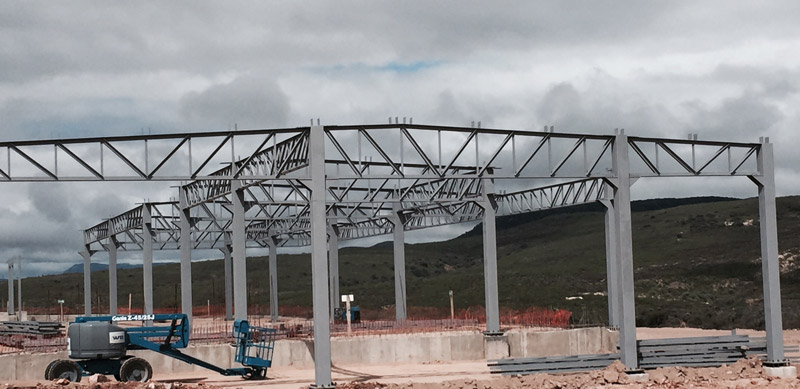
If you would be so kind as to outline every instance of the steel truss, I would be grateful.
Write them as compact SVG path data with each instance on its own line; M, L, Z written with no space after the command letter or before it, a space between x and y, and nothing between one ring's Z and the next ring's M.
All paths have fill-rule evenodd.
M391 191L386 191L384 202L368 206L331 203L327 206L329 223L336 228L338 240L350 240L393 233L394 225L391 221L392 201L402 204L399 213L404 221L403 226L406 231L481 220L483 209L474 201L480 197L480 180L452 180L464 183L459 187L451 183L437 186L427 183L418 190L409 187L399 199L390 197ZM178 250L180 246L180 220L181 210L178 201L164 202L148 202L107 220L84 231L84 245L97 245L113 239L120 251L138 251L142 249L143 211L145 207L150 208L151 220L150 230L155 250ZM269 239L276 239L278 246L307 246L310 232L310 217L307 202L293 201L270 203L247 201L248 208L259 208L252 217L248 217L246 230L249 247L267 247ZM518 192L493 195L498 216L532 212L539 210L594 202L608 196L608 185L605 179L593 178L552 185ZM192 249L219 249L229 245L232 217L230 202L218 201L196 207L196 214L190 217ZM454 201L437 200L430 196L421 201L420 193L446 195ZM248 193L269 191L262 184L247 188ZM460 195L456 199L447 192Z
M488 333L498 333L495 217L601 200L606 207L606 240L610 322L620 327L620 356L629 369L637 368L630 203L630 186L638 177L675 177L734 176L751 178L759 190L768 364L784 364L777 256L773 148L767 139L755 144L626 136L617 130L613 135L555 133L552 127L536 131L435 126L412 124L329 126L0 143L0 182L77 181L181 181L177 201L146 203L84 231L85 307L90 314L90 260L99 245L109 253L111 289L115 290L116 250L142 250L144 263L145 311L152 311L152 249L180 249L183 311L191 310L191 249L218 248L225 252L227 291L233 279L244 279L246 246L269 247L271 280L275 277L275 248L280 245L310 245L312 254L316 385L330 386L329 294L338 295L337 241L393 233L394 245L395 288L398 320L405 318L404 231L471 221L483 221L484 265ZM246 285L239 281L233 289L237 317L246 314ZM270 303L277 317L277 299ZM278 287L271 281L271 295Z
M273 180L288 177L309 180L309 126L290 129L273 129L69 139L45 141L0 142L0 181L196 181L186 186L190 205L212 200L230 191L230 180ZM615 173L609 159L615 136L421 125L415 124L324 126L327 181L357 180L469 178L490 176L495 179L562 177L566 178L613 177ZM761 144L635 137L626 137L631 153L631 175L637 177L674 176L746 176L756 174L755 156ZM214 169L213 164L226 164L222 169ZM501 165L503 170L491 171Z

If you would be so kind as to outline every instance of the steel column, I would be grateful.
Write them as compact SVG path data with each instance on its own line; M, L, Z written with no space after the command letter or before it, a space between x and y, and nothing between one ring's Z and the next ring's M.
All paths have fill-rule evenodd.
M312 126L310 130L309 143L311 204L310 203L311 223L311 245L314 342L315 381L316 387L332 387L331 367L330 331L328 290L327 241L326 198L324 127L320 126Z
M182 313L186 314L191 326L192 320L192 312L193 308L192 289L191 238L191 211L188 206L187 195L183 188L179 188L179 214L180 218L179 222L180 232L179 240L180 252L180 263L181 305Z
M328 231L329 268L330 306L331 319L334 319L334 309L339 306L339 266L338 243L338 236L333 226L329 226Z
M14 278L14 268L13 261L9 259L8 264L8 312L9 316L16 313L15 309L14 296L14 286L13 282Z
M84 287L84 315L89 316L91 315L91 258L92 254L88 246L84 246L84 248L79 254L83 257L84 263L84 273L83 277Z
M630 188L631 182L628 156L629 156L627 136L621 133L616 135L613 146L612 163L615 179L613 207L614 211L614 232L616 239L617 270L618 294L618 304L620 308L619 333L619 343L622 363L630 370L637 370L638 366L636 336L635 303L633 269L632 237L630 198Z
M759 216L761 247L763 286L767 353L767 363L784 365L788 364L784 357L782 318L780 287L780 277L776 212L776 202L774 168L773 146L768 139L762 144L757 156L758 171L762 174L757 177L753 177L753 181L758 185L759 199Z
M401 321L407 319L407 305L406 282L404 234L404 225L402 217L400 213L401 203L393 203L393 210L391 220L394 225L393 232L394 279L395 291L396 320Z
M118 282L117 273L117 243L112 237L103 245L108 254L109 264L109 283L108 281L109 289L109 315L116 315L118 312L118 293L117 280Z
M153 278L152 274L153 260L153 240L151 220L151 210L149 204L143 204L142 208L142 235L143 243L142 247L143 257L143 285L144 307L143 313L148 315L153 314Z
M223 262L224 270L224 285L225 307L225 320L232 320L233 314L232 282L232 269L231 246L226 245L220 249L224 256Z
M22 321L22 313L23 309L22 298L22 287L21 282L22 278L21 271L21 258L17 258L17 266L16 270L17 276L17 291L16 291L18 311L18 320Z
M233 275L234 319L241 320L247 319L247 306L246 251L245 214L245 205L244 192L241 181L237 180L232 180L231 185L232 211L233 215L232 222L232 255Z
M486 316L487 321L486 334L495 334L500 333L499 318L499 299L497 271L496 216L495 205L493 197L494 193L493 180L489 179L483 179L483 199L480 204L483 209L483 244Z
M615 233L616 231L614 217L614 209L612 200L604 199L599 201L606 207L605 216L605 237L606 259L607 300L608 308L608 322L610 327L618 327L620 314L619 309L618 292L619 288L618 277L618 266L616 254L616 238Z
M271 321L274 323L278 321L279 312L278 307L278 285L277 262L277 246L274 238L269 238L267 242L269 246L269 279L270 301L270 313Z

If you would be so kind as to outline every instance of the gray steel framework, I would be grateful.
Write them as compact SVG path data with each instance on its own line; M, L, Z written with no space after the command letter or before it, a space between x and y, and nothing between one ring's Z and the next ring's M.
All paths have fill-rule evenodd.
M630 185L639 177L750 176L759 188L768 362L783 363L775 220L775 190L772 145L767 141L756 143L717 142L608 135L554 133L551 127L542 132L401 124L355 126L316 126L299 128L0 143L0 181L186 181L179 190L178 218L167 220L152 203L86 230L83 249L86 289L93 245L110 242L122 250L141 248L145 265L145 284L153 249L181 249L181 262L187 272L192 248L227 248L225 236L229 235L234 280L244 274L244 250L247 245L311 245L312 251L316 377L319 386L330 385L329 298L328 229L333 226L339 240L388 233L404 230L483 219L488 331L494 329L497 284L492 214L528 212L555 199L582 198L574 193L593 180L611 188L596 191L603 195L586 197L583 202L603 199L609 210L607 244L609 278L610 321L620 326L622 358L628 368L636 369L636 355L630 215ZM246 290L241 285L232 293L237 317L246 316ZM561 181L549 198L530 186L531 181ZM514 188L512 194L490 189L495 188ZM221 208L231 216L219 217ZM585 181L564 184L567 179ZM145 297L145 308L153 309ZM221 162L224 168L212 169Z

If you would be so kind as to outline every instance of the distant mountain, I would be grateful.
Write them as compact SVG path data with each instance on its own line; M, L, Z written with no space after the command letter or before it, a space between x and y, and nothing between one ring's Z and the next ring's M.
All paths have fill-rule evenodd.
M83 273L84 269L83 264L76 264L65 270L62 274ZM90 267L92 272L108 270L108 265L104 264L96 263L92 263ZM141 265L125 264L117 264L117 269L126 269L141 268Z
M557 215L582 214L596 212L604 212L605 208L602 204L595 202L580 205L565 207L548 209L535 212L504 216L497 218L496 227L499 230L508 229ZM706 196L702 197L676 198L663 198L631 201L631 211L636 212L655 211L689 205L700 204L708 204L720 202L740 200L735 198L712 196ZM468 237L477 236L482 234L482 223L479 223L472 229L462 234L462 237ZM381 248L393 248L392 241L387 241L378 244L372 247Z

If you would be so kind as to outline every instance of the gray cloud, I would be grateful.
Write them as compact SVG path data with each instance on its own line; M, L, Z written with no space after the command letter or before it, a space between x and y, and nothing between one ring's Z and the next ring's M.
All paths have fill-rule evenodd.
M201 92L195 92L185 95L180 102L180 110L182 118L195 129L210 129L231 128L235 122L242 128L259 128L282 127L286 126L289 112L289 105L287 96L273 80L243 76L229 83L214 85Z
M685 107L689 112L688 126L707 137L713 138L721 138L728 134L747 135L754 140L758 134L769 132L777 123L783 119L783 114L775 104L752 95L743 95L733 98L724 100L719 106L711 107L702 102L695 101L683 103Z
M327 4L188 1L116 4L88 2L43 5L24 2L0 3L0 69L0 139L9 140L219 129L307 125L309 117L321 117L324 123L384 123L387 116L413 116L416 123L463 125L480 120L483 126L534 129L553 124L558 131L600 133L623 127L629 134L684 138L687 132L699 132L701 138L752 141L770 135L776 144L780 194L799 193L800 142L795 124L800 120L800 29L800 3L789 1L758 3L732 1L651 3L591 2L501 2L487 8L483 2L355 2ZM165 184L6 185L13 189L0 192L0 255L22 254L41 261L76 261L81 230L128 209L143 199L164 200L175 193ZM752 186L712 181L702 186L703 193L685 192L690 186L644 180L633 188L637 197L710 194L752 195ZM424 236L448 236L448 228Z

